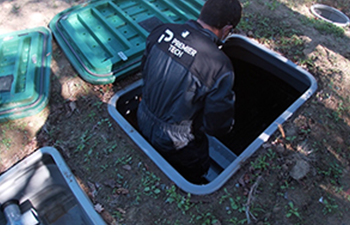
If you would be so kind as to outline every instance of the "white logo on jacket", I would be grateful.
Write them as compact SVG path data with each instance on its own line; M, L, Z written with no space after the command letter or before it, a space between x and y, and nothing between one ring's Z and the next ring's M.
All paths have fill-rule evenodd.
M182 32L181 36L184 38L186 38L190 33L190 32L186 30Z
M180 58L182 57L184 53L185 53L193 57L197 54L197 50L187 45L176 38L174 38L174 34L171 30L167 29L166 28L165 33L164 33L159 37L158 42L159 43L163 42L161 41L167 42L171 42L168 49L169 52ZM182 37L187 37L190 33L191 32L185 31L181 33Z

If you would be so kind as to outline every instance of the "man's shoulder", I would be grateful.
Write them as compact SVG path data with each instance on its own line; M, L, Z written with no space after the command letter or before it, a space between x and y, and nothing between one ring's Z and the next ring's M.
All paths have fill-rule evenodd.
M184 25L185 24L171 23L163 23L157 26L151 31L150 35L164 31L166 29L170 28L175 29L179 29L183 27Z

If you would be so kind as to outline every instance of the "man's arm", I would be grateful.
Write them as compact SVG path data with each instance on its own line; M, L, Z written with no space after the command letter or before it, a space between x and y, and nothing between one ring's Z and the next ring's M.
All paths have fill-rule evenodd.
M218 136L223 135L229 132L232 128L234 124L234 118L235 94L232 89L233 85L234 77L234 72L227 72L217 80L215 84L209 93L206 98L205 103L203 122L205 132L210 135L214 136Z

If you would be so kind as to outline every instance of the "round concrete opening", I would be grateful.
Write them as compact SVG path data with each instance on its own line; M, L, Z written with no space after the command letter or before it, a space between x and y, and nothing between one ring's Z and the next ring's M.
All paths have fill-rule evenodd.
M350 22L348 17L345 14L338 10L332 7L326 5L320 4L314 4L316 5L312 5L310 9L312 13L313 14L318 18L336 25L339 26L343 27L348 26Z

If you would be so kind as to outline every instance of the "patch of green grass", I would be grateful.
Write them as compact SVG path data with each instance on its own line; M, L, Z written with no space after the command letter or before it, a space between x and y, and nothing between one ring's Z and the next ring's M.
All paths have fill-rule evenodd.
M291 8L293 7L297 7L302 4L309 4L309 5L313 3L314 2L316 1L313 0L295 0L291 1L284 1L284 3L287 7Z
M280 6L281 3L276 0L273 0L265 2L265 5L272 11L276 10L276 8Z
M229 219L228 222L234 225L242 225L247 223L247 219L245 218L240 219L236 217L233 217Z
M14 14L19 14L21 6L18 5L18 4L14 4L13 3L11 12Z
M0 137L2 138L0 142L0 143L2 146L2 147L4 146L7 150L11 147L12 141L9 137L8 139L5 135L5 137Z
M74 152L76 153L80 151L83 151L88 144L88 142L92 137L92 135L87 129L81 136L79 139L78 144Z
M112 216L119 222L123 221L124 219L124 212L123 212L120 210L115 210L114 212L113 210Z
M295 216L301 220L302 220L302 218L297 207L296 208L292 202L289 202L285 207L287 214L286 212L286 217L289 218L293 216Z
M5 148L7 150L12 146L13 140L10 135L11 135L11 131L18 131L26 136L28 133L26 129L26 128L28 125L28 123L20 120L16 121L12 121L1 123L0 124L0 145L1 149Z
M294 35L299 35L300 31L296 29L293 28L287 21L283 19L273 18L268 17L259 14L255 15L248 15L248 19L245 21L249 23L250 24L245 26L249 28L244 30L247 30L245 31L251 30L257 38L263 38L272 40L276 38L277 37L291 37ZM280 24L276 25L276 23L277 22Z
M203 212L199 210L200 209L196 206L195 206L197 214L192 215L192 217L190 221L190 223L193 223L203 225L213 225L219 222L219 221L215 216L210 210L207 210Z
M117 159L115 163L116 164L120 164L124 165L126 164L130 164L133 158L132 154L128 154L130 155L126 155Z
M112 144L110 144L104 148L103 147L103 152L105 155L109 155L115 151L115 150L118 146L118 144L116 143Z
M141 181L143 188L143 193L148 196L150 196L154 198L158 198L159 194L161 193L160 184L160 178L153 173L148 171L146 171L143 176L141 180Z
M230 201L229 202L229 206L226 207L226 210L227 214L232 214L233 211L237 211L241 213L244 212L245 208L241 203L242 199L240 196L236 196L235 198L228 192L226 188L224 188L224 192L227 193L221 197L219 201L219 204L221 204L226 200Z
M236 28L239 29L241 29L245 31L252 30L253 28L253 22L251 21L254 17L253 14L243 13L243 15L240 22L239 23Z
M266 170L270 165L267 161L267 155L263 155L259 157L250 163L252 168L255 170Z
M182 195L178 193L177 193L175 185L172 185L171 188L170 188L166 190L167 198L165 202L168 203L175 203L179 209L180 209L183 214L186 214L187 211L194 206L194 204L190 202L191 195L189 192L186 197Z
M106 171L109 167L109 164L108 163L104 163L99 165L100 167L100 171L102 172Z
M294 135L292 136L287 136L286 139L288 142L293 143L297 138L298 137Z
M84 163L90 163L91 162L90 158L91 158L93 152L93 148L90 148L88 152L84 154Z
M304 55L303 51L305 48L305 41L296 35L294 33L291 37L286 36L282 36L276 40L277 47L276 48L279 52L286 56L293 61L296 62L299 60L303 59L305 55Z
M251 3L251 1L247 0L242 0L239 2L241 2L243 9L248 7Z
M338 179L340 178L343 172L343 168L338 164L336 160L328 160L327 163L327 167L318 167L318 173L324 176L329 178L331 183L333 184L337 184Z
M322 212L325 216L326 215L330 213L334 213L336 209L337 210L338 210L338 206L335 201L335 200L329 197L327 199L323 199L322 204L324 204L324 209L323 207Z
M108 119L110 118L104 118L106 119L102 119L96 124L99 126L103 124L107 124L108 128L112 128L113 125L112 124L110 120Z
M309 57L303 56L301 57L296 61L299 66L306 66L308 70L313 70L315 66L314 59L315 61L315 57Z
M333 35L336 37L340 38L344 36L345 30L341 27L339 27L331 23L327 22L326 21L313 18L302 17L300 20L304 25L308 25L311 26L317 30L322 34L326 34Z

